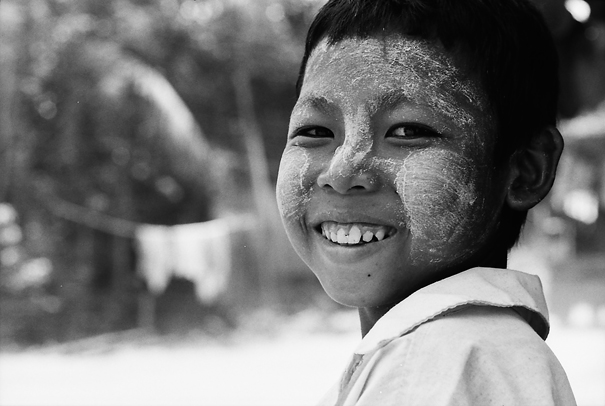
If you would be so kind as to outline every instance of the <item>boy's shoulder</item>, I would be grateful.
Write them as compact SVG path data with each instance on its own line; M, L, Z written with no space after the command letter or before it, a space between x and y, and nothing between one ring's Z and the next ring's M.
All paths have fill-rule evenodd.
M498 322L494 327L498 327L510 314L520 316L518 327L527 326L532 334L544 340L548 334L548 312L540 280L537 276L507 269L489 268L473 268L427 286L417 291L392 308L379 320L365 337L355 353L362 354L369 353L391 341L405 336L422 325L448 319L446 325L462 323L481 327L484 322L483 331L491 324ZM486 309L493 309L491 318L470 317L476 307ZM513 309L511 314L510 311L498 312L497 309ZM502 317L495 316L502 313Z
M572 393L561 365L544 341L548 328L546 322L546 307L542 308L542 294L539 279L534 276L507 270L477 268L422 289L396 306L379 321L363 340L356 352L357 363L353 362L346 375L352 378L341 388L350 396L358 397L359 404L391 404L396 400L404 404L480 404L484 405L501 404L575 404Z
M364 398L373 400L367 404L389 404L388 399L401 399L402 403L442 405L457 404L538 404L551 405L560 404L571 405L575 404L564 370L546 343L514 308L487 306L464 306L421 325L410 333L393 340L375 353L368 381L364 383Z
M535 329L531 327L526 318L514 307L501 307L490 305L466 305L442 314L429 322L422 324L407 336L402 336L392 342L393 347L402 346L413 347L413 352L408 352L409 358L426 359L421 363L430 362L430 358L439 358L442 364L457 364L476 369L481 366L476 363L484 363L497 365L509 363L518 364L529 356L533 361L550 359L552 354L544 340ZM519 362L514 360L519 357Z

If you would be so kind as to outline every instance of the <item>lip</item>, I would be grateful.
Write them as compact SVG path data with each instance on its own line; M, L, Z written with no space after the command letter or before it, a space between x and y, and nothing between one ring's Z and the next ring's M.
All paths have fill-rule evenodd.
M327 213L320 213L314 216L308 222L309 226L314 230L318 230L321 224L325 222L333 222L341 224L364 224L373 227L385 227L391 229L396 233L399 227L392 224L388 221L363 213L349 213L351 212L344 213L337 211L333 212Z

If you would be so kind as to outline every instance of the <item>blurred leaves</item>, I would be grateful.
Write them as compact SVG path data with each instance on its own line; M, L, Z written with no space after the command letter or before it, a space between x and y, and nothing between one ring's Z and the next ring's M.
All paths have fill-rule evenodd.
M8 39L2 50L10 61L3 69L13 75L5 80L17 83L14 93L9 95L13 127L3 131L3 151L11 150L22 158L3 173L17 175L1 192L5 199L15 192L17 178L24 184L41 180L45 187L73 202L110 209L116 190L112 186L127 179L131 187L153 190L159 200L165 197L174 203L183 199L191 188L198 190L196 198L208 200L218 190L217 185L243 176L245 171L238 156L244 152L232 76L244 64L252 82L257 104L256 109L266 141L267 153L274 167L280 153L303 43L301 39L309 17L318 4L312 1L116 0L100 2L92 0L8 0L2 2L3 37ZM145 220L145 215L135 213L133 219ZM108 202L99 205L103 195L108 196Z
M271 171L270 176L274 178L285 137L306 26L320 2L307 0L1 0L0 5L0 151L0 201L9 202L17 210L23 238L19 245L23 265L30 259L50 258L53 266L46 267L44 292L68 302L85 293L118 263L99 263L99 258L115 256L121 243L98 235L89 228L109 218L123 220L126 226L140 222L174 224L207 220L222 212L247 211L252 204L250 175L246 158L246 128L242 128L233 75L245 69L254 101L253 108ZM0 289L3 285L5 270L0 269ZM119 283L134 284L132 277ZM106 246L111 251L100 257Z

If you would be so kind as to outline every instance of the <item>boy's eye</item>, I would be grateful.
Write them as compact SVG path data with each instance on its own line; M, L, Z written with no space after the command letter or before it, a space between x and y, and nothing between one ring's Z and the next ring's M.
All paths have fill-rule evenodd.
M295 134L296 137L305 137L318 139L323 138L333 138L334 134L326 128L322 127L306 127L308 128L303 128L297 131Z
M439 136L439 133L429 128L419 125L409 124L404 125L400 125L393 128L387 133L387 137L391 137L399 139L406 139L410 140L414 139Z

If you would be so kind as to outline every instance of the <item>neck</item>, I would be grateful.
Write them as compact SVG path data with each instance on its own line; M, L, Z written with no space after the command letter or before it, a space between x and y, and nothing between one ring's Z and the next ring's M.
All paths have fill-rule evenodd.
M358 310L360 321L362 339L367 334L379 319L391 309L393 305L386 306L367 308L358 308Z
M439 274L440 275L427 283L423 286L428 286L428 285L459 273L471 268L476 267L503 268L503 269L507 268L507 251L497 250L495 251L490 251L476 261L473 261L475 265L460 267L456 267L455 269ZM362 338L366 335L380 318L390 310L396 303L377 307L358 308Z
M482 267L499 268L506 269L508 260L508 253L505 251L496 251L494 252L488 252L486 256L479 262L478 267Z

